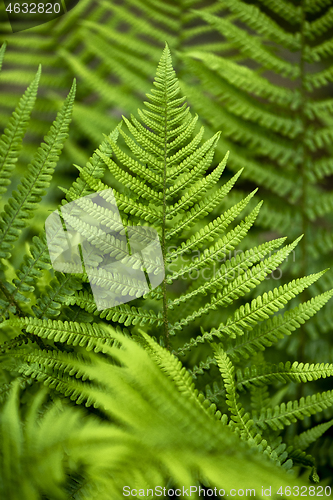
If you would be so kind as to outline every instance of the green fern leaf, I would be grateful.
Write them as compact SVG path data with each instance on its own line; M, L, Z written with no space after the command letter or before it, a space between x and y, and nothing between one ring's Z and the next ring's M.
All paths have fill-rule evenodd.
M161 325L163 320L161 311L157 314L151 310L145 310L140 307L131 306L127 304L121 304L109 309L104 309L101 311L97 311L97 307L92 294L85 291L80 291L71 296L67 296L65 300L67 304L76 304L83 308L88 312L98 315L102 318L123 324L126 326L135 325L143 325L147 323Z
M261 351L270 346L286 335L290 335L295 329L300 327L307 320L323 307L332 296L333 292L328 291L311 299L308 301L286 312L282 315L275 316L263 324L258 326L251 332L245 335L244 338L238 337L234 346L227 350L229 355L238 360L240 355L247 357L257 351Z
M267 364L262 367L253 366L252 369L245 369L244 374L239 370L237 373L237 383L240 386L251 387L252 385L259 386L271 384L279 381L282 382L304 382L316 380L320 378L325 378L333 375L333 365L329 364L319 363L310 365L296 362L292 363L288 362L284 363L280 362L279 365L272 365Z
M63 322L58 320L30 318L25 318L12 318L7 322L0 323L2 328L8 325L17 327L24 330L28 333L33 333L41 338L51 340L55 342L61 342L70 345L79 345L85 347L88 351L93 349L97 352L102 349L104 343L111 345L113 339L112 334L112 328L103 327L97 324L90 325L86 323L68 322Z
M4 193L7 189L6 187L10 182L9 178L17 161L20 150L23 137L29 122L30 115L35 103L39 81L41 73L41 68L39 68L35 78L21 99L10 120L9 119L8 127L0 139L0 179L0 193Z
M6 45L8 44L4 43L3 43L0 49L0 72L1 70L4 56L6 49Z
M4 259L10 257L14 244L26 222L32 215L33 211L37 206L50 182L55 166L67 135L73 105L75 89L75 83L73 86L66 100L63 108L59 113L45 140L38 150L32 162L28 167L26 176L6 205L1 215L0 234L1 255Z
M329 10L314 21L310 22L306 22L306 34L307 38L314 40L315 38L324 34L333 26L333 10L331 7Z
M322 411L327 408L333 405L333 391L329 391L320 393L302 398L298 401L289 401L287 404L283 403L273 409L269 408L262 411L258 419L253 419L256 425L264 429L268 426L272 429L275 430L281 429L297 421L297 419L303 419L306 417Z
M293 443L294 448L302 450L306 449L310 445L326 432L333 424L333 420L320 424L302 433L294 438Z
M214 348L216 360L221 373L226 391L226 402L230 410L232 419L240 430L243 437L247 439L253 439L255 435L252 428L254 422L250 419L250 415L244 411L243 407L237 401L238 394L236 392L234 377L234 368L228 357L222 349L215 346Z
M276 56L272 55L268 50L260 46L256 38L247 34L241 29L233 25L227 19L219 18L203 12L197 12L201 17L226 36L234 39L234 43L245 56L249 56L269 70L273 70L284 76L295 78L299 75L299 69L289 63L284 61Z

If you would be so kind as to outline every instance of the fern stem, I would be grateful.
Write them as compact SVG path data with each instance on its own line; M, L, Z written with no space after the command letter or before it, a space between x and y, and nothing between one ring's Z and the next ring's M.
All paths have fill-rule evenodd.
M162 240L161 244L163 260L165 266L166 250L166 187L167 165L167 131L168 127L167 120L167 101L168 103L167 95L165 89L165 110L164 125L165 129L164 138L164 147L163 170L163 209L162 232ZM166 287L166 275L165 275L162 283L163 305L163 326L164 330L165 344L166 348L170 350L170 337L168 325L168 309Z
M305 86L305 76L306 72L305 63L305 48L306 44L305 35L305 25L306 21L305 4L305 0L302 0L302 16L300 33L301 31L301 46L300 69L300 83L301 99L300 116L302 124L302 133L301 137L302 151L302 161L300 165L300 171L302 183L302 191L300 201L301 206L302 228L303 237L301 243L301 261L300 276L307 274L307 263L308 259L307 252L307 242L308 220L306 212L307 200L308 182L306 173L308 152L305 140L306 129L308 125L308 121L305 112L305 104L307 100L307 90ZM303 361L306 338L304 325L303 324L300 330L299 359ZM301 300L304 302L309 299L308 292L304 290L301 296Z
M2 313L3 315L9 310L10 306L14 306L17 314L20 316L24 316L24 314L21 309L17 302L4 285L0 279L0 290L8 303L8 304L5 309Z

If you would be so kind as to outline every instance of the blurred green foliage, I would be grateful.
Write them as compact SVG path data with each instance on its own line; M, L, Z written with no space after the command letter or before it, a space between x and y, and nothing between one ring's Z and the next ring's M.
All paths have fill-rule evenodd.
M227 411L227 394L209 345L198 343L199 348L183 350L183 345L200 336L210 335L254 297L296 279L331 267L333 243L332 228L332 136L333 132L331 86L333 75L332 50L333 5L331 1L313 0L299 2L263 0L254 1L226 0L201 2L196 0L172 1L128 0L114 2L82 0L63 17L29 30L12 34L8 22L1 22L1 35L8 45L1 73L0 126L4 129L25 88L34 80L38 65L42 65L38 96L35 102L36 82L30 88L29 102L20 118L23 134L31 111L31 119L17 163L10 162L11 185L3 196L2 209L13 195L50 123L60 109L73 79L77 78L77 92L69 135L43 204L34 199L34 216L21 232L22 213L13 229L16 245L2 273L2 280L10 284L2 292L6 314L18 310L10 295L16 294L22 317L37 312L20 303L22 291L42 312L37 318L54 318L44 311L56 310L61 320L92 322L94 307L79 297L80 280L73 276L54 276L52 269L41 273L40 267L48 267L44 239L35 240L29 251L30 241L43 230L45 220L61 200L62 192L57 187L70 188L77 175L73 164L83 167L95 149L118 124L123 114L128 117L137 110L152 78L166 40L169 44L181 87L205 128L203 139L208 139L220 130L222 134L216 145L213 167L230 151L228 163L222 178L223 184L243 167L242 175L236 186L196 227L199 231L259 186L261 190L248 201L250 211L261 198L264 203L251 231L238 246L241 252L286 234L291 241L304 233L303 239L276 271L244 298L226 308L217 308L213 314L198 317L182 335L176 335L173 348L186 356L181 359L196 381L196 387L223 412ZM313 314L324 304L333 285L333 274L330 269L321 279L292 300L289 320L298 330L270 347L273 337L256 345L266 348L264 358L257 355L249 361L237 357L238 351L244 356L243 345L221 344L227 353L233 352L235 365L249 370L262 365L262 372L248 374L248 379L264 380L265 384L257 386L249 382L251 400L244 401L245 407L255 413L271 405L328 391L331 387L323 374L329 375L329 367L310 368L317 374L307 379L312 384L299 385L279 374L278 390L268 392L265 376L266 363L277 371L290 373L288 362L318 363L333 362L332 329L332 308L325 307L309 321L303 324L310 314L300 303L307 303ZM328 428L333 415L330 407L312 417L310 410L305 419L280 431L282 442L275 442L280 457L287 451L283 443L299 442L299 435L313 428L309 445L312 459L301 458L308 466L314 460L320 471L320 476L328 479L333 462L333 446ZM274 316L269 327L259 325L253 334L245 324L241 325L250 341L259 338L279 327L279 316ZM130 326L129 310L124 308L123 315L115 313L103 321L114 326L118 321ZM244 375L236 370L237 390L247 386L241 383ZM106 172L104 181L114 187L114 177ZM34 391L25 381L26 401ZM185 290L181 287L172 292L174 301ZM203 306L203 297L198 296L195 311ZM31 260L36 262L36 273L28 271ZM34 292L30 287L37 277L40 283ZM11 376L4 375L4 389L11 381ZM5 19L4 5L0 4L1 19ZM131 154L128 145L122 144L125 154ZM229 381L229 398L234 391ZM155 298L151 307L158 312ZM154 336L153 326L146 329ZM147 315L140 324L150 321ZM42 185L38 197L47 186Z

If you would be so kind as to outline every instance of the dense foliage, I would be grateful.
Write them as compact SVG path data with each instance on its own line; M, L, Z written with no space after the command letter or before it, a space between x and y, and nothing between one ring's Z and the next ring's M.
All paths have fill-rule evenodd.
M325 305L333 293L331 264L332 237L331 162L331 99L322 92L331 80L329 28L333 22L330 2L245 2L238 0L170 2L132 1L94 4L81 0L76 8L59 20L14 36L0 49L4 83L30 83L8 122L7 113L17 100L14 89L2 92L4 134L0 141L0 191L3 197L0 231L2 340L2 496L18 498L122 498L125 484L132 488L200 484L221 488L254 488L261 498L261 486L284 487L321 479L329 482L333 448L328 432L332 424L333 392L325 379L333 375L331 339L332 309ZM133 296L133 302L98 311L86 275L52 270L43 224L61 198L51 179L57 162L59 167L55 179L65 193L63 205L112 187L125 228L152 226L159 234L166 274L163 283L142 298L135 300L137 283L120 280L117 290ZM121 250L109 234L111 213L92 203L80 207L100 222L104 232L87 223L77 227L92 246L103 247L105 254L121 255ZM168 45L164 49L145 108L135 113L167 38L181 79L175 77ZM58 91L70 86L70 74L79 78L77 101L73 106L76 83L61 106ZM57 116L39 149L34 142L43 133L50 112L58 108ZM109 271L96 276L96 283L109 289L116 277ZM80 165L77 180L65 175L69 161ZM191 114L180 86L200 116ZM87 162L88 154L100 142L103 132L108 134ZM32 76L31 68L41 61L44 68ZM80 27L73 29L84 12L89 12ZM13 488L13 479L18 473L24 479ZM62 42L50 58L50 52L60 38ZM38 85L44 95L36 100ZM40 392L41 382L49 388Z

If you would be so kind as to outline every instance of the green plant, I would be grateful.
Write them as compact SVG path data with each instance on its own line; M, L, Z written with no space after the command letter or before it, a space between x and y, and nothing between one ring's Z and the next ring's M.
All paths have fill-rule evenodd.
M124 119L128 132L119 126L103 141L66 194L64 204L110 187L106 183L111 174L113 192L124 223L129 228L149 224L159 232L166 272L163 284L132 304L121 305L98 312L85 275L52 273L44 232L34 238L22 263L15 272L9 261L14 243L50 179L50 174L66 136L73 99L73 89L17 191L12 194L1 216L2 259L1 282L2 335L6 342L2 344L2 393L5 398L12 381L18 378L24 392L22 409L35 395L34 379L49 387L48 405L39 427L35 422L41 396L27 415L24 434L20 430L19 417L11 394L3 412L3 430L11 412L15 415L9 442L4 449L6 466L3 473L4 492L13 474L15 455L25 471L25 481L17 489L16 498L22 498L30 488L37 499L38 492L51 495L91 498L104 492L105 498L122 498L121 488L125 480L133 487L147 487L172 480L178 486L200 481L208 485L230 488L237 485L259 489L259 481L272 486L298 484L280 470L300 465L312 468L311 478L316 481L315 458L302 451L329 428L331 421L290 439L284 429L298 420L322 411L333 404L332 391L322 392L299 400L284 402L285 391L280 382L305 382L332 376L332 364L306 365L297 362L275 365L264 361L259 352L296 329L318 311L332 295L333 291L324 292L282 314L275 314L320 277L323 272L297 279L244 304L238 302L280 264L295 247L299 238L285 247L283 238L273 240L226 259L248 232L259 212L261 203L237 224L236 219L248 205L254 192L208 223L206 218L229 192L241 172L224 184L219 183L227 158L214 167L213 158L220 134L202 142L203 128L194 134L197 118L190 114L172 67L170 51L165 47L149 99L138 118ZM1 155L11 159L5 170L9 175L32 105L39 73L13 115L1 143ZM93 246L105 248L106 255L119 250L107 233L109 212L91 203L85 210L106 228L97 235L94 225L85 222L77 225ZM29 457L45 447L49 450L56 476L46 471L45 482L29 472L32 462ZM202 316L218 308L225 308L227 320L208 331L200 330ZM73 423L63 435L58 430L43 442L41 437L57 418L58 404L62 422L69 417ZM111 286L115 276L106 270L100 278L100 286ZM104 442L100 459L94 440L106 433L109 437ZM78 414L71 401L97 409ZM119 284L128 293L129 284L135 298L135 282ZM194 254L195 258L184 265L181 256ZM268 392L268 386L280 388L272 397ZM30 450L35 435L40 447ZM186 354L184 368L176 357ZM86 426L81 431L77 422L87 420ZM207 270L195 279L190 273ZM64 410L54 396L60 394ZM230 473L220 476L221 468ZM18 450L14 456L8 450Z

